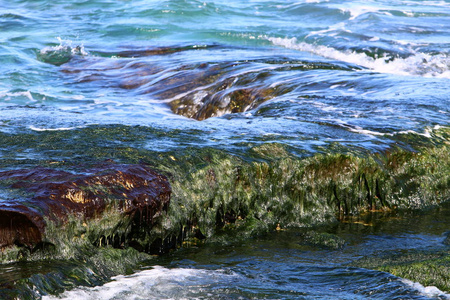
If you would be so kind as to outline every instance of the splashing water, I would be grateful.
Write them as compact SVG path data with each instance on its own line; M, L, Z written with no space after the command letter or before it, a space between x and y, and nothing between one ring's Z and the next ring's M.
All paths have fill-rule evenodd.
M306 52L316 55L335 60L355 64L367 68L376 72L393 74L406 76L410 75L417 76L445 78L450 79L450 57L445 54L434 55L423 53L416 53L412 52L409 57L403 58L397 58L385 53L383 57L376 58L370 57L363 53L358 53L354 51L342 51L323 45L315 45L304 42L298 42L296 38L274 38L266 37L275 45Z

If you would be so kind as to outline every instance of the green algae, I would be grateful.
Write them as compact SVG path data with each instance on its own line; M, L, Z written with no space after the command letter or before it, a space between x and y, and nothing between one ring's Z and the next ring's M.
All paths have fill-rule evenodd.
M280 149L280 145L274 144L273 153L284 153L280 159L247 161L212 150L203 150L204 162L200 165L190 154L184 157L179 154L173 157L182 166L192 165L188 174L178 169L172 170L172 180L173 195L168 218L173 218L173 222L194 223L206 237L213 238L218 231L222 232L226 229L236 230L247 226L246 232L262 230L275 230L278 226L284 228L310 226L319 223L328 222L365 211L403 209L418 209L439 204L449 198L450 169L447 145L415 153L400 150L386 155L382 154L366 157L341 154L320 154L309 158L299 159ZM264 145L263 153L272 145ZM252 149L254 153L258 153L259 149ZM183 174L182 178L175 175Z
M89 278L103 278L128 271L150 256L144 253L162 253L180 246L198 245L205 242L225 244L273 231L344 221L367 212L421 209L438 205L450 198L450 173L448 128L434 132L432 138L411 141L411 137L404 137L405 142L411 142L411 147L393 148L382 153L370 153L353 149L343 152L344 145L306 157L298 156L295 148L277 143L252 144L236 152L208 147L188 147L175 150L155 151L143 147L149 139L171 138L183 140L185 133L179 131L167 132L142 127L112 126L94 126L69 132L57 131L10 134L1 133L4 148L13 149L0 160L1 169L23 168L41 165L68 170L77 170L81 164L87 167L108 159L123 163L145 163L168 177L172 187L172 196L168 213L149 229L131 230L134 220L124 219L112 211L104 213L102 218L86 222L72 218L64 227L48 222L44 242L33 249L15 247L2 251L2 262L43 262L56 259L63 261L79 261L84 265L75 272L87 273L85 266L96 265ZM383 270L427 284L426 278L439 278L432 265L411 261L410 266L392 266ZM336 237L321 233L310 233L298 239L301 244L327 249L340 249L345 242ZM39 285L39 280L55 280L45 275L24 279L22 284ZM405 276L406 272L419 274L420 266L430 269L421 277ZM53 290L56 284L38 288L43 291ZM34 153L28 159L21 159L21 153ZM85 284L90 285L81 275L73 275ZM57 275L70 281L72 274ZM7 192L11 195L21 195L19 190ZM439 264L448 262L440 258ZM6 181L0 185L8 186ZM438 282L437 286L446 286ZM91 187L97 190L102 187Z
M432 138L417 137L413 139L408 133L403 139L416 144L414 151L397 148L381 153L358 152L354 150L324 153L318 153L309 157L298 157L293 148L277 143L254 145L235 153L219 149L190 147L158 152L141 147L148 139L166 137L183 139L184 134L193 135L179 131L169 132L135 126L94 126L71 132L53 131L14 135L4 135L5 144L9 147L36 149L43 159L35 160L35 163L76 170L79 164L90 165L109 158L124 163L146 163L168 177L173 190L169 213L155 231L161 240L200 238L214 239L220 234L240 232L243 238L256 234L281 228L302 227L331 221L370 210L417 209L435 205L450 198L450 173L448 129L442 128L433 132ZM148 238L144 244L152 241ZM24 161L16 161L21 165Z
M135 234L132 239L134 218L126 218L116 210L110 209L102 214L102 218L85 220L72 216L63 226L47 219L45 234L41 243L32 248L14 246L1 251L0 275L3 268L14 272L4 272L0 277L0 299L39 299L41 295L56 294L80 286L95 286L109 281L111 277L120 274L131 274L142 263L152 259L152 256L129 245L134 239L139 239Z
M326 232L322 232L314 230L308 230L301 233L300 238L298 242L301 245L316 247L321 249L332 250L340 250L344 248L346 241L342 238L334 234Z
M95 247L90 247L88 256L87 252L75 259L66 260L50 259L19 262L0 265L0 298L5 299L40 299L42 295L46 295L50 294L55 295L61 293L66 290L81 286L96 286L104 283L110 280L112 276L119 274L131 274L139 264L152 259L152 257L144 253L138 251L132 248L124 249L117 249L110 247L97 248Z
M443 291L450 292L450 251L440 250L442 251L410 251L406 253L402 253L393 255L384 255L377 257L367 257L357 262L357 265L361 267L387 272L399 277L405 278L415 282L419 282L425 286L435 286Z
M131 248L140 250L142 252L149 252L150 245L156 240L161 237L161 225L158 225L164 216L160 216L152 220L152 224L147 224L139 213L132 215L124 214L111 206L104 211L101 215L91 219L81 218L77 215L71 216L63 223L45 218L45 231L42 237L42 241L33 247L23 246L13 246L2 249L0 257L0 263L9 263L17 261L38 261L51 259L68 260L86 260L86 257L91 257L98 249L113 248L119 251ZM136 245L144 245L139 247Z

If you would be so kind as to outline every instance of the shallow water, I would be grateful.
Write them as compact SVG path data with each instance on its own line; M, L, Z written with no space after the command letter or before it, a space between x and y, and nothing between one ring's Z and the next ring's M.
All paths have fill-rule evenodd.
M295 1L201 1L191 0L133 1L0 0L0 169L47 164L64 165L115 159L114 155L88 156L92 147L115 149L130 147L160 152L209 146L240 155L255 145L275 142L290 146L290 152L303 157L318 152L381 152L394 147L414 148L415 144L432 144L431 138L447 141L436 132L450 124L450 1L319 0ZM129 276L120 276L102 287L67 292L67 297L102 299L196 298L251 299L414 299L447 297L386 273L348 266L347 263L376 249L405 251L426 248L442 247L443 234L448 228L448 216L441 215L446 221L432 232L426 225L414 229L400 224L392 233L381 229L367 233L364 226L349 226L338 236L357 240L338 250L309 248L295 243L297 232L281 232L229 248L222 245L181 251L152 263L160 265ZM100 139L101 131L124 132L115 139ZM10 198L8 191L0 191L1 198Z

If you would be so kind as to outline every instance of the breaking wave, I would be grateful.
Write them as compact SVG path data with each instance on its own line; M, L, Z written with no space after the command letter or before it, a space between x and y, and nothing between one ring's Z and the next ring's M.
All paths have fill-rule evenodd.
M450 294L444 292L438 289L437 287L433 286L424 286L420 283L411 281L407 279L403 279L402 282L416 290L421 294L427 297L434 298L438 297L438 299L450 299Z
M228 273L220 270L216 271L197 269L178 268L174 269L168 269L160 266L156 266L152 269L143 271L127 276L122 275L114 277L112 281L101 286L90 288L81 288L71 291L67 291L58 297L48 296L44 296L42 300L61 299L83 300L94 299L190 299L199 297L202 293L203 298L212 298L211 294L203 293L208 289L213 290L214 286L221 285L233 280L238 280L239 276L233 273Z
M330 59L341 61L358 65L380 73L386 73L400 75L408 75L428 77L450 78L450 55L441 53L434 55L418 52L413 52L410 56L403 58L398 57L393 57L387 54L383 57L377 58L373 58L362 52L361 53L350 50L339 50L329 46L312 44L298 41L297 38L286 38L266 37L273 45L310 53Z
M42 49L37 53L37 57L40 61L58 66L68 62L74 55L88 55L83 46L79 45L74 46L73 41L69 40L65 40L57 36L57 40L59 41L59 45L46 47Z

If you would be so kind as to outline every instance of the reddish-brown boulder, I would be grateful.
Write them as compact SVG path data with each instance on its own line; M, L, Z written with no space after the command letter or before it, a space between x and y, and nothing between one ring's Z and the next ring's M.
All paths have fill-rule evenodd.
M113 210L120 213L127 219L139 216L146 226L151 226L162 211L167 210L170 198L171 189L167 178L157 173L146 165L132 165L108 163L85 171L81 174L40 167L27 170L16 170L0 172L0 180L5 188L13 191L12 199L0 200L0 249L13 245L32 247L43 240L48 220L60 226L64 225L70 217L86 221L101 217L106 210Z

